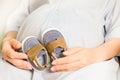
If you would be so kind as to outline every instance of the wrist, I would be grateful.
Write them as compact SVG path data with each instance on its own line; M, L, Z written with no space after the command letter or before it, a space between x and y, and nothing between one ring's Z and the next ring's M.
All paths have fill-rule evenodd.
M95 48L90 48L91 55L92 59L92 62L100 62L106 60L106 54L105 56L106 53L107 52L100 49L102 48L98 47L93 47Z
M5 37L2 41L2 46L4 42L9 41L13 39L16 39L17 33L16 31L11 31L7 33Z
M101 61L107 60L108 59L108 55L107 57L108 53L107 51L104 47L100 46L98 48L97 46L95 50L96 54L96 57Z
M17 35L17 31L11 31L7 33L5 38L8 39L16 39Z
M113 55L114 51L113 53L112 48L111 49L108 45L104 44L95 48L96 55L96 59L97 57L100 61L104 61L110 59L114 57L114 53Z

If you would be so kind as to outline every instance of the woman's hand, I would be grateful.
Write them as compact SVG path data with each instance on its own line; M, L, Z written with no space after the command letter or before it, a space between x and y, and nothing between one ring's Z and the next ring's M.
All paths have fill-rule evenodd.
M31 65L30 64L30 63L23 59L27 59L27 55L23 53L19 52L16 51L16 50L21 48L21 43L15 39L11 38L6 38L3 40L2 47L2 58L5 60L9 62L15 66L19 68L26 69L32 69Z
M98 62L107 60L112 58L117 55L120 51L120 39L118 38L112 38L108 40L108 41L101 45L94 48L92 48L78 47L70 48L66 51L62 53L66 56L65 57L57 59L51 63L53 64L53 65L51 69L53 72L60 71L64 71L77 70L91 64Z
M52 62L53 66L51 69L53 72L60 71L65 71L76 70L86 66L93 63L100 61L101 60L98 60L96 56L96 52L94 48L87 48L79 47L75 47L73 48L69 48L66 52L62 53L66 56L62 58L60 58Z

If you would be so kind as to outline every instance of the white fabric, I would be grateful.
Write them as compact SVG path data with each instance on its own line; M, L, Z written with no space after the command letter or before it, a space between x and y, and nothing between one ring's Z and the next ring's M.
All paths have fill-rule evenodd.
M10 17L10 15L17 7L20 1L21 0L0 0L0 52L1 50L1 43L5 33L6 23L6 22L8 18L9 15ZM0 55L1 55L1 54L0 53Z
M32 78L32 73L30 71L19 69L15 67L9 63L3 60L2 59L0 56L0 80L31 80Z
M10 16L7 22L7 27L5 33L9 32L10 31L18 31L19 27L20 27L26 17L32 12L40 6L48 2L46 1L48 0L22 0L21 3L21 4L17 10Z
M117 77L118 75L118 80L120 80L120 66L118 72L118 73Z
M114 59L112 59L108 61L98 63L90 65L81 69L81 70L76 71L72 73L69 73L69 76L67 72L62 75L61 76L60 74L58 79L54 79L54 76L49 78L50 79L43 79L43 75L47 78L48 76L52 76L49 72L49 74L44 73L46 74L41 74L41 72L33 72L33 76L32 73L32 72L25 70L19 69L4 61L0 58L0 80L117 80L116 74L117 68L118 70L118 65ZM55 72L54 74L56 74Z
M24 16L25 20L21 26L18 33L17 39L20 41L22 41L25 37L33 35L34 36L38 36L36 37L40 38L40 34L47 28L53 27L61 29L60 30L64 35L66 42L67 40L68 47L80 46L89 47L95 47L100 45L104 43L104 41L114 37L119 38L120 38L120 27L119 23L120 19L119 16L120 4L119 0L56 0L51 1L50 3L47 3L41 6L36 10L28 16L28 14L30 11L29 9L26 15L29 17L26 20ZM48 71L50 70L46 70L39 72L35 72L34 71L32 80L78 80L82 79L83 80L117 80L117 74L118 66L117 62L113 59L110 60L94 64L81 69L76 71L59 73L53 73ZM107 33L105 33L104 27L105 25ZM16 30L16 26L14 26L13 29ZM16 22L18 20L14 18ZM24 20L22 19L19 20ZM21 21L19 22L22 23Z

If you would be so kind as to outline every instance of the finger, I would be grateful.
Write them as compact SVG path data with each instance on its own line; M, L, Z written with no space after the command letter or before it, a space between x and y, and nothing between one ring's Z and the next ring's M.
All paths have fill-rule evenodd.
M27 55L23 53L17 52L8 44L6 44L6 46L2 48L2 55L7 56L11 58L26 59L27 57Z
M10 42L12 46L14 49L18 49L21 48L22 44L18 41L14 39L10 40Z
M8 50L6 50L6 54L4 54L10 58L15 59L27 59L28 58L26 54L17 52L12 49Z
M58 65L67 64L72 62L79 61L80 57L78 56L80 56L77 52L77 54L72 55L61 58L57 59L52 62L52 65Z
M32 68L31 64L27 61L18 59L15 59L7 58L8 63L9 62L18 68L24 69L28 69L31 70Z
M76 53L82 49L84 48L81 47L76 47L72 48L68 48L67 51L63 52L63 55L68 56L66 55L71 55Z
M7 56L6 56L2 54L2 58L3 60L7 60Z
M60 65L53 66L51 69L51 71L55 72L62 71L71 71L79 69L83 67L84 65L80 63L82 62L78 61L77 62L73 62L68 64Z

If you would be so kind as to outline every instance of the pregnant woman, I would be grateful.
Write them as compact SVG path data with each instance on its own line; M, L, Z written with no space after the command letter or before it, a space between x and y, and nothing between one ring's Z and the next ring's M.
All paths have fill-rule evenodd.
M46 1L42 0L38 0L34 1L30 0L24 0L19 10L9 19L8 24L9 27L6 29L7 34L4 40L3 39L2 54L3 60L0 61L0 74L2 79L0 80L5 80L14 79L19 80L19 75L21 80L21 79L26 80L59 80L117 80L117 74L118 66L119 66L114 57L120 52L120 15L119 17L120 11L120 1L118 0L50 0ZM33 63L37 66L39 66L37 62L30 62L35 59L31 59L29 55L25 54L25 52L18 52L17 50L22 47L23 48L22 43L26 38L31 40L33 43L37 40L38 42L43 44L44 42L44 34L48 32L49 31L54 31L48 34L47 34L49 38L50 39L56 36L56 34L60 33L66 42L67 46L67 50L66 48L63 53L62 51L63 57L57 58L50 62L50 67L43 70L37 70L33 67ZM32 39L27 37L32 36L36 37L34 38L34 39L32 37ZM39 58L39 61L43 62L42 58ZM44 58L48 60L44 60L49 62L48 58ZM51 36L51 34L53 35L55 36ZM58 33L53 33L56 32Z

